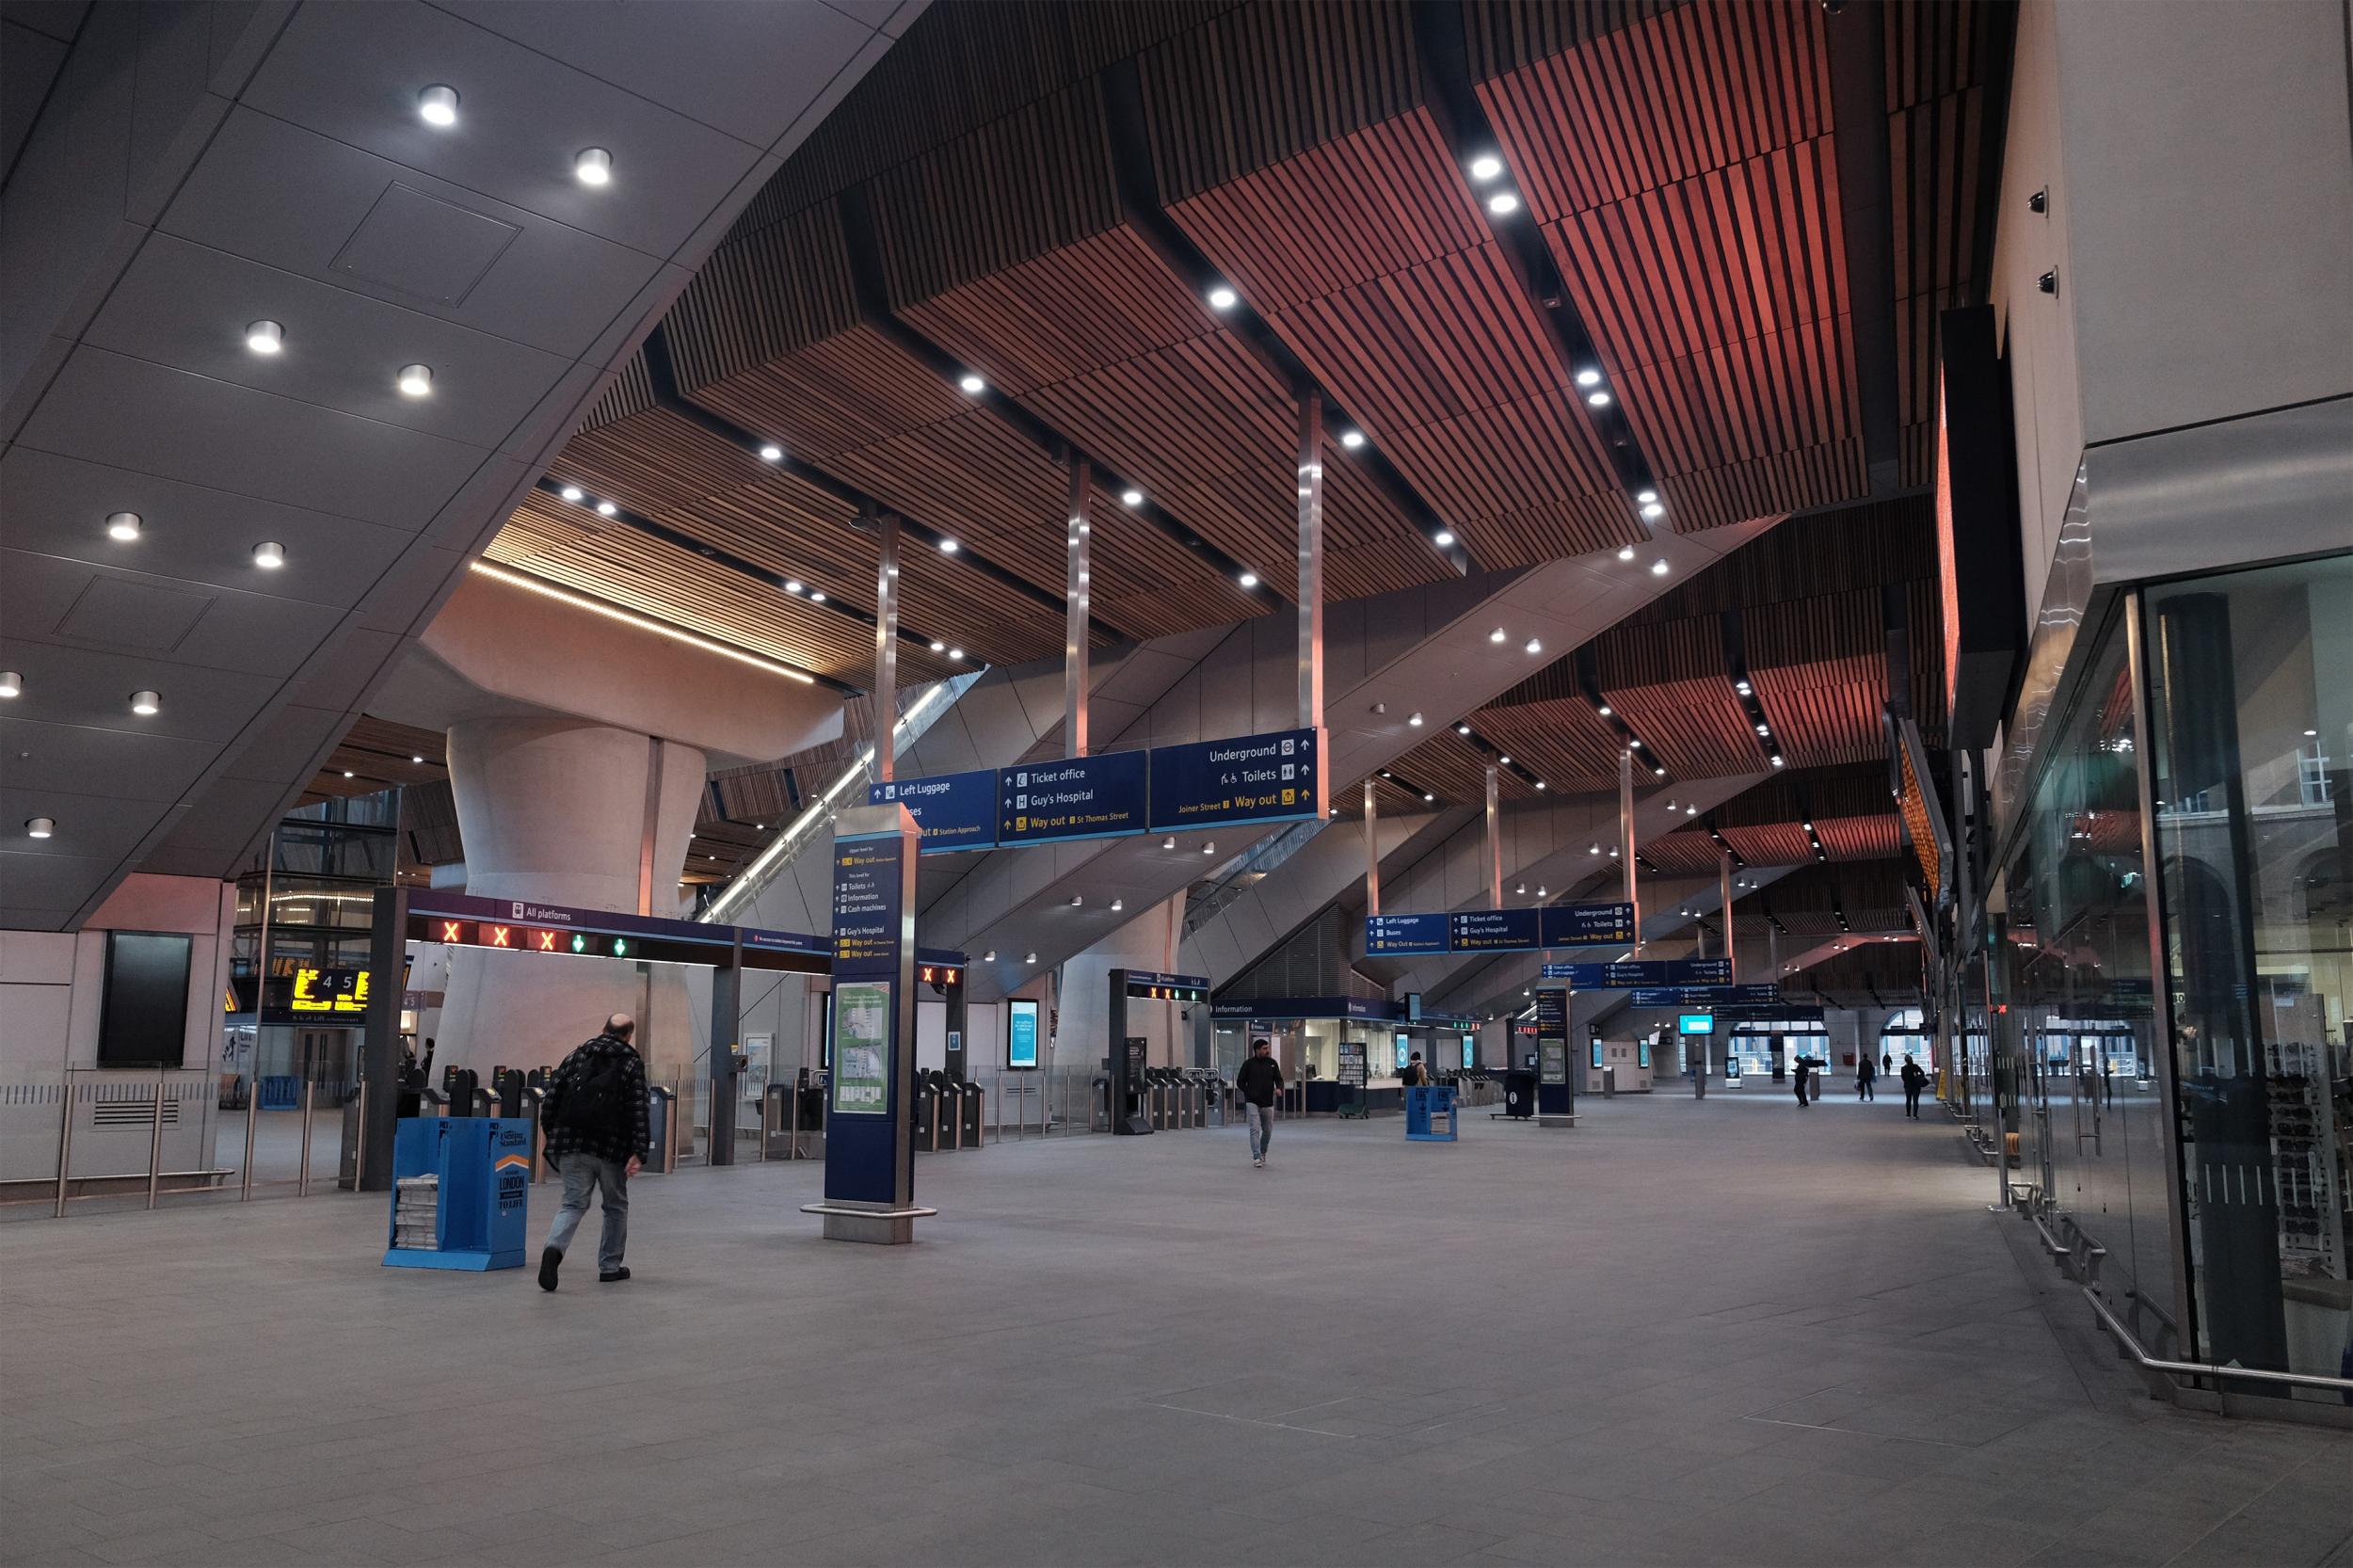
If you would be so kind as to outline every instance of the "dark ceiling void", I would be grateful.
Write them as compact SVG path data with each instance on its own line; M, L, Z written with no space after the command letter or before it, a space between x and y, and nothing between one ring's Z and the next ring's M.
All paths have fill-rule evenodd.
M1438 583L1464 571L1620 552L1640 572L1650 536L1847 505L1921 486L1934 312L1979 288L1987 103L2007 71L2005 5L1824 8L1811 0L1686 7L1431 0L1119 6L1036 1L931 8L754 200L551 473L653 524L630 540L529 501L495 551L501 559L730 640L759 633L811 668L856 684L874 590L862 517L893 510L919 541L901 575L908 662L963 648L962 666L1048 657L1061 648L1071 461L1090 463L1091 610L1098 639L1156 637L1281 609L1293 584L1298 396L1324 399L1325 592L1337 600ZM1880 749L1851 695L1888 675L1874 575L1847 604L1835 563L1794 568L1816 586L1736 614L1673 590L1683 614L1590 656L1598 676L1562 699L1627 704L1593 736L1564 715L1563 776L1597 776L1577 747L1644 731L1673 776L1759 756L1754 723L1789 726L1787 766L1832 765ZM787 602L778 581L822 585L834 616ZM1436 756L1412 775L1443 795L1464 762Z

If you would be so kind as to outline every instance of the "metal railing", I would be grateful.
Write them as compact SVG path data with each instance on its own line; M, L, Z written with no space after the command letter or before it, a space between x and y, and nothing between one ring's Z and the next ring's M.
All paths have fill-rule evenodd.
M2117 1341L2121 1350L2145 1369L2169 1375L2240 1381L2329 1390L2343 1394L2353 1393L2353 1379L2318 1374L2286 1372L2153 1357L2089 1286L2079 1288L2102 1324Z

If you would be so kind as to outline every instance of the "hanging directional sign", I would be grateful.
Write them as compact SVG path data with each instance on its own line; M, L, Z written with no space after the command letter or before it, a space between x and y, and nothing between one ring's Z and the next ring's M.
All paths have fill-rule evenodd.
M928 854L993 846L997 843L999 770L980 770L868 785L869 805L896 803L905 807L921 831L920 853Z
M1150 752L1150 831L1322 818L1327 809L1318 730L1297 729L1224 740L1157 747Z
M1543 907L1541 924L1542 947L1561 948L1616 942L1630 942L1636 939L1634 904L1625 902L1553 904Z
M1368 956L1429 954L1442 954L1449 952L1449 918L1445 912L1389 916L1367 916L1365 923L1365 952Z
M1530 907L1495 910L1457 911L1449 915L1449 946L1453 952L1528 951L1539 947L1539 911Z
M1772 984L1747 985L1678 985L1634 987L1626 997L1629 1006L1648 1008L1718 1008L1774 1004L1780 1002L1779 985Z
M1732 982L1730 961L1719 959L1646 960L1609 963L1548 964L1542 967L1542 979L1564 981L1577 990L1620 989L1642 986L1722 986Z
M1007 846L1140 833L1146 829L1148 752L1126 751L1071 760L1028 764L999 771L998 842Z

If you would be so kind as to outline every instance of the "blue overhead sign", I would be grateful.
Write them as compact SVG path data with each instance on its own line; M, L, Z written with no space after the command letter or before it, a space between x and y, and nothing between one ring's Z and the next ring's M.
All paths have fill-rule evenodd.
M1321 818L1326 808L1319 736L1315 729L1295 729L1238 738L1153 748L1150 756L1150 831L1172 831L1209 826Z
M1729 959L1682 959L1678 960L1644 960L1611 963L1546 964L1542 967L1542 979L1565 981L1577 990L1615 989L1653 986L1721 986L1729 984L1732 977Z
M1367 916L1365 923L1365 952L1367 956L1440 954L1449 952L1449 917L1442 912L1388 916Z
M1534 950L1539 944L1539 910L1530 907L1514 909L1457 911L1449 915L1449 950L1455 952L1482 952Z
M1552 904L1542 909L1541 938L1545 948L1561 948L1635 940L1635 910L1631 902Z
M999 842L1005 846L1132 834L1146 831L1148 752L1128 751L1000 769L998 794Z
M999 771L985 769L953 774L869 784L869 805L900 804L906 808L921 833L920 853L934 853L995 846L997 840Z

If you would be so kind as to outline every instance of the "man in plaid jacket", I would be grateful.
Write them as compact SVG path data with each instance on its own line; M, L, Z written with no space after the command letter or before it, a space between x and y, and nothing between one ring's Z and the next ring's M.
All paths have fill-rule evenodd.
M563 1198L544 1246L537 1277L542 1290L554 1291L564 1254L584 1217L592 1192L601 1190L603 1217L599 1247L599 1281L615 1284L632 1277L622 1261L628 1217L627 1180L640 1170L651 1147L648 1085L643 1062L631 1043L635 1022L627 1014L614 1014L600 1033L573 1050L556 1069L541 1109L547 1158L563 1177Z

